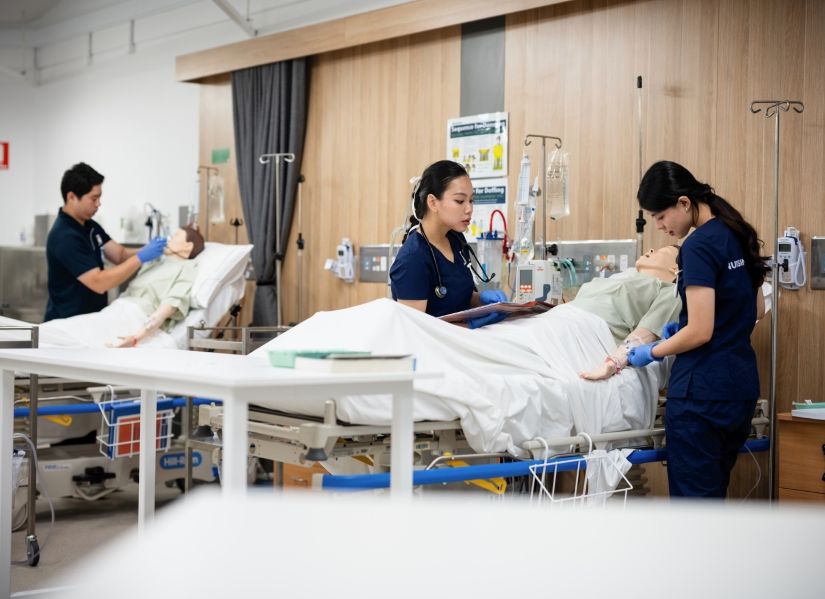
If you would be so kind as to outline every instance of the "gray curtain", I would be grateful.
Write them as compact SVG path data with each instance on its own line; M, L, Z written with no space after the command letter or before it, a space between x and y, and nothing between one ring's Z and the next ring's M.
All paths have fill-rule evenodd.
M254 245L252 260L256 276L256 290L252 324L259 326L270 326L276 324L276 271L276 257L285 257L291 227L305 135L307 112L307 60L303 58L232 72L233 111L238 179L245 221L250 241ZM258 159L262 153L295 153L295 161L291 163L280 162L281 200L281 223L276 222L275 195L275 161L262 165ZM276 247L276 227L280 227L280 247Z

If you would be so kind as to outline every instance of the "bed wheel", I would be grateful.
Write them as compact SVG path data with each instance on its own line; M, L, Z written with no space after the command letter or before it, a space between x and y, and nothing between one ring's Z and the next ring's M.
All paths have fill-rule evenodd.
M29 566L34 567L38 565L40 558L40 550L36 535L28 535L26 538L26 548L27 562Z

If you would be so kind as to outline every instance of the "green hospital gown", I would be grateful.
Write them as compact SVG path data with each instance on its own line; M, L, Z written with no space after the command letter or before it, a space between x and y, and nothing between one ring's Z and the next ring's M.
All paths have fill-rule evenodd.
M120 296L135 302L140 306L147 316L151 314L163 304L174 306L176 310L171 317L163 323L162 329L167 332L179 321L186 317L190 307L190 295L196 278L197 266L194 261L166 257L160 260L143 265L138 274L130 283L125 293Z
M634 272L602 279L596 278L582 286L572 303L576 306L605 320L618 346L634 330L639 327L645 328L660 337L663 325L673 320L677 320L681 309L681 301L675 293L675 285L652 276Z

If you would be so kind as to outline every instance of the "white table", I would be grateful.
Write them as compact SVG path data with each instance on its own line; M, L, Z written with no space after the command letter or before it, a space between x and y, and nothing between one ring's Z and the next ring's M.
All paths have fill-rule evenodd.
M392 394L393 400L391 467L391 494L394 499L412 497L413 415L413 378L438 377L439 373L374 373L328 374L272 368L264 357L153 349L42 349L0 349L0 373L2 380L0 391L0 599L10 595L9 573L11 550L11 489L13 417L13 381L15 372L33 373L142 389L140 443L138 528L142 531L154 515L156 440L155 420L157 391L223 400L224 410L222 488L224 494L238 495L245 492L246 482L248 405L277 394L286 394L294 398L316 399L355 394Z

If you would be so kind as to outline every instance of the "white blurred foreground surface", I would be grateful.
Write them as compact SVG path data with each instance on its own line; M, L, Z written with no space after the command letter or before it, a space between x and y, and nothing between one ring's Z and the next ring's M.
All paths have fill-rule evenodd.
M825 589L821 565L822 540L825 536L825 510L729 504L672 504L636 502L623 511L608 509L567 509L548 505L478 502L463 494L458 498L420 499L408 504L388 501L386 497L254 493L245 498L223 497L206 489L165 509L142 538L128 534L80 562L71 578L61 582L74 587L58 596L78 598L212 597L233 599L263 592L264 596L299 597L484 597L577 596L600 597L822 597Z

